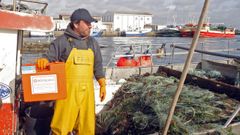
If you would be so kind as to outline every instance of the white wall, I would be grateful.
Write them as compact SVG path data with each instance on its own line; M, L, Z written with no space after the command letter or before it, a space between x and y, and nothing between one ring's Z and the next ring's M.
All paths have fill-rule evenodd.
M152 15L144 14L145 13L141 14L127 13L122 13L106 12L102 17L102 21L105 22L111 22L113 23L112 27L113 31L116 31L118 29L121 31L133 30L140 29L144 29L144 25L148 24L152 24Z
M0 29L0 82L11 87L12 90L15 90L15 80L16 71L16 67L17 43L17 30L10 30ZM11 103L11 101L10 97L3 99L3 103Z
M56 28L55 26L56 31L57 30L65 30L70 22L69 20L54 20Z
M113 26L113 30L120 29L120 31L124 31L144 29L144 25L148 24L152 24L152 16L150 15L146 15L130 14L119 14L115 13L114 16Z

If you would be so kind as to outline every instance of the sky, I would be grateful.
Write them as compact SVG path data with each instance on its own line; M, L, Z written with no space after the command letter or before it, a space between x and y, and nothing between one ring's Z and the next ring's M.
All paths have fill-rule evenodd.
M80 8L84 8L88 9L91 14L95 16L99 16L103 15L106 11L122 11L147 12L153 14L153 24L159 24L163 25L170 24L183 24L188 22L193 21L197 22L201 12L205 0L40 0L48 3L47 11L47 15L53 16L54 17L58 17L59 14L70 14L76 9ZM210 23L223 23L227 26L234 27L240 29L240 16L238 15L240 11L240 0L209 0L208 18ZM13 0L2 0L2 2L10 2Z

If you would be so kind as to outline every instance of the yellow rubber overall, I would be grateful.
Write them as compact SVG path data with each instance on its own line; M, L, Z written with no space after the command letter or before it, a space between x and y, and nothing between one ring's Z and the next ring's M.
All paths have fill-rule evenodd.
M93 69L94 57L92 49L85 50L81 50L73 48L66 62L66 69L67 91L67 98L63 100L57 100L55 106L54 115L51 124L52 133L58 135L66 135L72 131L73 129L78 131L78 135L95 135L95 114L94 97L93 74Z

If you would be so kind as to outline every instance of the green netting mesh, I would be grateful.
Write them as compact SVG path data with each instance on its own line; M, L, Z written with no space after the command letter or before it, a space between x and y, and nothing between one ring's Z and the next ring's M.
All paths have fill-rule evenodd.
M176 90L177 86L179 80L173 77L166 77L160 76L148 75L146 76L133 76L125 83L122 86L115 94L114 97L97 116L97 134L116 134L133 135L137 134L142 135L155 133L159 132L161 134L166 120L171 102ZM197 132L204 131L211 129L217 129L216 134L231 134L231 132L221 128L221 127L227 120L232 113L239 102L229 98L223 94L217 94L205 89L202 89L196 86L189 85L185 85L178 101L173 119L169 130L169 134L174 135L192 134ZM239 114L236 119L240 119Z

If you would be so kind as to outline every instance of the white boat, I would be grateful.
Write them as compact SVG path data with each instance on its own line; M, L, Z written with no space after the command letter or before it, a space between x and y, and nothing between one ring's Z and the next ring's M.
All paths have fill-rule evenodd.
M152 29L144 29L142 30L133 30L125 31L125 32L126 37L140 37L148 35L146 34L152 31Z
M30 33L30 37L49 37L53 36L53 32L43 32L35 31L31 31Z

